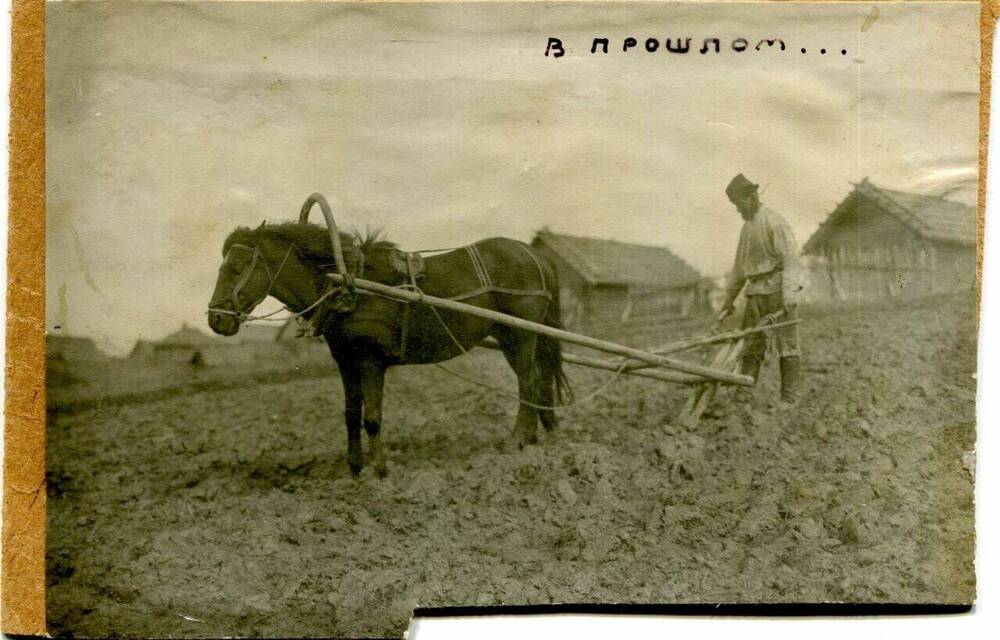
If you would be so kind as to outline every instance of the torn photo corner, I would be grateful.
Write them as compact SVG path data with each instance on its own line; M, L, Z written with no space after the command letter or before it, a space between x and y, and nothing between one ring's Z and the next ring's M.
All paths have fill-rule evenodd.
M10 313L33 309L40 321L21 330L44 347L44 387L7 396L11 433L44 445L44 509L44 561L4 560L5 585L41 584L45 602L32 610L5 597L5 630L45 629L52 635L162 637L400 637L416 608L553 605L847 604L969 606L976 600L974 498L982 7L976 2L406 2L48 2L44 15L44 220L12 207L11 218L44 235L44 274L12 271L46 292L34 302L12 295ZM7 488L5 532L29 506ZM19 230L12 234L12 254L31 246Z

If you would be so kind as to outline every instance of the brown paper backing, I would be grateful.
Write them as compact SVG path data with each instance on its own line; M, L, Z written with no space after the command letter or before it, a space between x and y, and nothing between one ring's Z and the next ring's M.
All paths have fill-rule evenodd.
M7 634L45 635L45 370L44 322L45 312L45 233L44 0L13 0L11 17L12 31L11 61L7 319L6 328L6 421L4 425L2 587L0 606L0 630ZM979 230L977 274L981 280L993 34L1000 0L982 0L981 25L979 188Z
M44 0L12 0L11 86L10 91L8 266L5 400L2 556L2 602L0 606L0 628L5 633L41 635L45 633L45 388L44 384L45 222L44 30Z

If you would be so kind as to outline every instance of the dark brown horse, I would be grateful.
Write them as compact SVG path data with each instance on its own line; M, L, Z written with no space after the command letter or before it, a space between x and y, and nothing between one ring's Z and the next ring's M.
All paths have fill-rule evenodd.
M550 431L558 422L551 408L569 388L562 370L561 344L557 341L467 315L345 291L333 291L325 274L334 271L337 260L326 229L312 224L292 223L235 229L224 242L223 261L209 308L209 325L216 334L233 335L251 311L270 294L294 312L301 313L325 339L341 373L344 388L349 468L356 477L363 465L360 431L363 426L368 435L370 454L377 474L386 474L386 463L381 441L382 399L386 368L397 365L434 363L454 358L489 336L495 337L517 377L520 402L514 432L517 446L537 442L537 421ZM422 274L417 277L395 245L370 234L367 238L339 233L343 257L342 264L350 274L393 286L415 286L429 295L461 299L467 303L557 327L561 326L556 272L549 262L522 242L504 238L492 238L475 243L472 250L460 249L425 258Z

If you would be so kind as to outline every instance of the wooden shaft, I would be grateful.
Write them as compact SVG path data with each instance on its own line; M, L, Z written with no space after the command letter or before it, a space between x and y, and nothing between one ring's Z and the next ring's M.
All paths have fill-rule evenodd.
M750 376L715 369L701 365L645 352L637 349L533 322L491 310L463 303L436 297L363 279L354 279L352 284L359 289L372 292L401 301L422 303L460 313L464 313L492 321L497 323L605 352L623 356L661 367L689 373L724 382L746 386L753 386L754 382ZM339 285L346 279L338 274L327 274L328 278Z
M800 318L751 328L734 330L703 337L685 339L663 345L652 350L652 352L663 355L721 342L726 342L746 336L754 333L758 333L786 326L794 325L800 323Z
M687 384L698 384L708 382L706 378L699 376L671 371L649 370L639 370L635 371L624 369L620 373L674 383ZM563 362L595 369L618 372L621 364L606 360L569 352L562 352ZM500 351L501 347L494 341L483 341L476 346Z
M706 337L688 339L666 344L653 350L652 353L662 355L683 351L700 346L705 346L721 342L727 342L745 337L749 335L800 323L800 319L787 321L741 330L735 330ZM642 370L654 366L644 362L631 362L625 367L626 371ZM620 360L615 367L620 366Z

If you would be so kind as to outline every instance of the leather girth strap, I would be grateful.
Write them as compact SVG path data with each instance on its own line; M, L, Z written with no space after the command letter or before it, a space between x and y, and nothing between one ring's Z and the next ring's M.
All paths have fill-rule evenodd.
M479 286L472 290L446 298L450 300L461 301L488 293L497 293L516 296L540 296L550 301L554 298L547 286L544 269L537 255L527 246L519 244L537 266L540 289L517 289L499 286L494 283L480 252L476 242L464 247L479 281ZM393 256L393 266L404 274L408 281L407 286L415 291L419 291L416 279L424 274L424 258L418 253L400 252ZM407 351L411 313L411 303L404 303L399 355L401 361L405 359Z
M552 301L552 295L547 286L543 268L541 263L533 251L523 244L519 244L535 264L539 275L540 289L515 289L495 285L483 260L476 243L465 247L481 285L473 290L449 297L448 300L460 301L486 293L492 292L518 296L540 296Z

